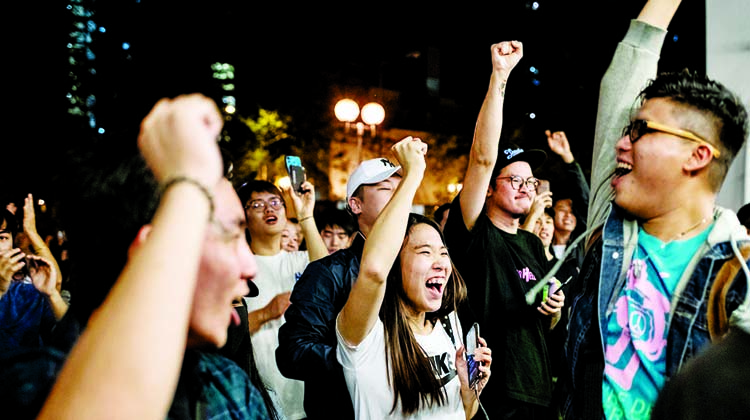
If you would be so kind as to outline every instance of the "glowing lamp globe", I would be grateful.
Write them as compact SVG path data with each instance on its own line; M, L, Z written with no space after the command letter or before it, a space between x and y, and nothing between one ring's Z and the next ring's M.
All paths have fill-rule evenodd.
M357 118L360 112L358 104L354 100L348 99L342 99L335 104L334 111L336 118L340 121L349 123L354 122Z
M383 106L375 102L371 102L363 106L361 113L362 115L362 119L366 124L371 125L378 125L384 121L385 113Z

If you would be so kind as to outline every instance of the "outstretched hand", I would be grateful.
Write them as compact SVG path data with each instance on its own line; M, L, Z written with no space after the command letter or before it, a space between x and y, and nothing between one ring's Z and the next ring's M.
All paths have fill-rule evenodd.
M554 133L549 130L546 130L545 133L547 137L549 147L553 152L561 157L565 163L571 163L575 160L571 151L568 139L563 131L555 131Z
M3 251L0 251L0 291L5 292L13 279L14 274L23 268L25 263L24 260L25 254L18 248L14 248Z
M38 291L46 296L50 296L58 292L57 286L58 278L58 272L50 262L43 257L32 255L27 255L27 260L29 264L28 270L33 284Z
M35 213L33 196L30 192L25 199L24 203L23 226L24 232L30 235L38 235L36 227L35 217Z
M298 220L313 215L316 199L314 185L308 181L306 181L300 185L302 192L294 191L292 187L286 185L281 187L286 196L290 197Z

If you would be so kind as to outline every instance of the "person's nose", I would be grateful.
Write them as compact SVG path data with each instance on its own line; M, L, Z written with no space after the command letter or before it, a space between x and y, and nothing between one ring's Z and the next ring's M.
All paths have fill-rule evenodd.
M449 258L445 256L439 255L438 255L433 262L432 268L436 271L443 271L447 269L450 265Z
M518 192L523 191L529 194L531 193L531 191L527 185L526 181L522 181L520 185L518 190L520 191Z
M265 202L267 203L264 203L263 211L264 209L264 214L267 213L274 213L276 212L275 208L274 210L270 204L271 203Z
M241 241L239 253L240 263L240 275L243 280L248 281L253 281L257 274L257 263L254 255L251 250L247 241Z
M630 140L629 134L625 134L616 142L615 146L616 152L626 152L631 150L632 148L632 143Z

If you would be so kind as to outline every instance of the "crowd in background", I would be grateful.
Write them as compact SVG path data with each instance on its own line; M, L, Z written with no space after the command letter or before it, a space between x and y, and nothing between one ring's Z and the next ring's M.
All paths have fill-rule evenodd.
M0 403L15 418L175 418L371 419L392 418L582 419L743 418L750 408L750 366L743 358L750 346L750 205L728 210L715 203L728 169L748 137L748 114L740 99L720 83L695 72L657 73L657 65L666 30L681 1L648 0L618 46L601 84L591 176L586 178L564 131L546 131L548 150L529 149L502 136L505 89L526 47L517 40L492 44L488 90L479 110L462 191L427 214L415 213L414 198L427 170L428 144L410 135L393 144L390 155L362 161L348 178L344 208L317 203L313 182L305 181L297 190L256 178L232 185L232 159L215 141L224 124L214 102L198 93L157 102L135 133L122 132L118 149L90 149L71 163L59 216L51 217L33 196L6 198L0 221ZM553 161L563 164L559 179L539 179L533 175Z

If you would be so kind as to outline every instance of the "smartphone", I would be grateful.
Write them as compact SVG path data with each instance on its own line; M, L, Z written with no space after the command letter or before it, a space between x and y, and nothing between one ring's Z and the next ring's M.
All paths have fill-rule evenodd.
M539 179L539 184L537 187L537 194L541 194L550 191L550 184L549 180Z
M470 388L474 388L481 377L481 373L479 369L480 362L474 361L474 350L480 346L479 341L479 323L474 323L467 333L465 343L468 374Z
M290 180L293 190L299 193L304 193L301 186L306 180L306 172L304 167L302 166L300 158L298 156L288 155L285 158L286 167Z
M545 302L549 296L555 293L563 287L565 286L572 280L573 276L569 276L564 282L560 282L560 281L553 277L548 281L547 285L544 286L542 298L542 302Z

